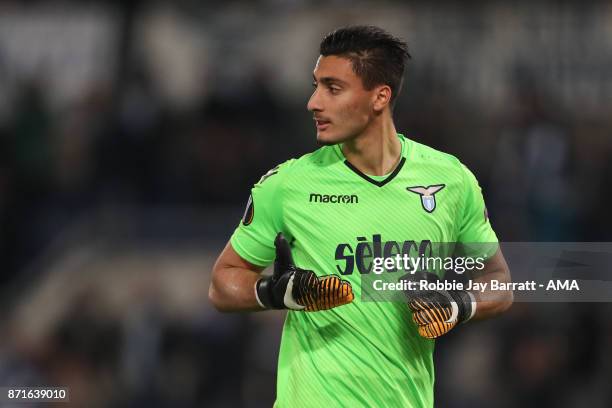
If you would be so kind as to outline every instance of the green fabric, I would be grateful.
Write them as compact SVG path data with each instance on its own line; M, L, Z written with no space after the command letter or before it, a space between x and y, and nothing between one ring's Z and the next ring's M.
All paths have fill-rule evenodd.
M392 178L381 187L348 167L339 145L323 147L298 159L292 159L272 170L255 185L251 192L254 211L251 224L241 223L232 235L231 244L238 254L251 263L263 266L269 265L274 259L274 237L281 230L290 241L296 265L315 271L318 275L339 274L352 284L356 299L351 304L325 311L312 313L288 311L284 327L279 357L276 407L433 407L434 370L433 359L434 341L419 337L406 304L393 302L364 302L361 298L361 275L371 273L372 256L396 254L405 241L460 242L498 242L487 218L480 188L473 174L454 157L398 135L405 160L399 171L388 176ZM445 184L435 195L436 208L430 212L425 210L419 194L409 191L407 187L439 185Z

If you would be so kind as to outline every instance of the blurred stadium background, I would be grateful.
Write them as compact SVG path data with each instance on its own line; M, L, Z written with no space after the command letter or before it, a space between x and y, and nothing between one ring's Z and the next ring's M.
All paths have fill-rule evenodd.
M277 163L315 149L313 123L305 105L311 90L311 74L322 35L341 25L359 23L377 24L408 40L413 57L395 114L397 128L409 137L456 155L474 171L483 187L493 225L502 241L611 241L612 213L612 4L608 2L445 2L272 0L211 2L182 0L173 2L115 1L5 1L0 4L0 270L3 308L0 323L0 386L65 385L71 388L72 405L87 407L270 407L274 397L276 361L283 313L221 315L206 300L210 270L216 256L239 221L252 184ZM437 407L612 407L612 307L608 304L516 304L504 318L476 324L440 340L437 349Z

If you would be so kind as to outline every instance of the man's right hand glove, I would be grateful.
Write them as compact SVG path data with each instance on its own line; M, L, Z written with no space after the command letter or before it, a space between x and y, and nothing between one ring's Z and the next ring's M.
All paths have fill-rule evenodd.
M259 279L255 286L256 296L259 304L264 308L315 311L325 310L350 303L354 298L351 284L336 275L329 275L318 278L312 270L306 270L296 267L293 261L289 244L281 232L275 238L276 257L272 276Z

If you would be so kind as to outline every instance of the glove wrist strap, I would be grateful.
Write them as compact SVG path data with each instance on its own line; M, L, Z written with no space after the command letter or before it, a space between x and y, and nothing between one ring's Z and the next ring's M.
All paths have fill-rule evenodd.
M475 314L476 304L474 296L469 292L465 290L458 290L456 291L449 291L453 299L457 304L459 310L458 319L458 323L466 322Z
M266 309L266 307L265 305L260 298L259 293L259 285L261 281L261 279L260 279L255 283L254 287L254 291L255 297L257 302L261 308Z
M273 302L271 294L271 287L269 279L262 278L257 281L255 285L255 294L257 302L264 308L268 309L272 308L276 308Z
M477 307L477 304L476 299L473 293L469 291L467 291L469 298L470 296L471 307L471 311L470 315L466 318L466 322L470 320L475 315Z

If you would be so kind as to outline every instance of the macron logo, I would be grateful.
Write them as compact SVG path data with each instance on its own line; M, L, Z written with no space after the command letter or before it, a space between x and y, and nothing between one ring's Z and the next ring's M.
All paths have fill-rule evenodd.
M310 193L309 202L322 203L328 203L349 204L358 203L358 196L353 194L354 195L345 195L341 194L337 195L331 195L314 193Z

